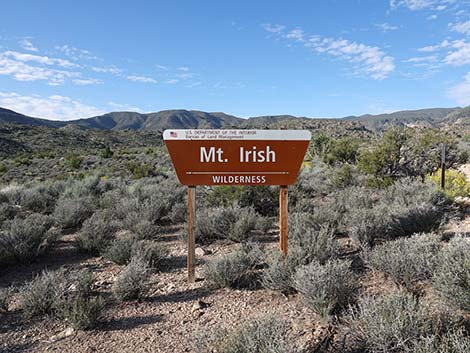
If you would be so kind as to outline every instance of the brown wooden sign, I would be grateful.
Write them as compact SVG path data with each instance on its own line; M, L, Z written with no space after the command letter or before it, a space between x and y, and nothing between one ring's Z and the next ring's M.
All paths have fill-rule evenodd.
M183 185L289 185L295 182L311 137L310 131L302 130L165 130L163 136L179 180Z

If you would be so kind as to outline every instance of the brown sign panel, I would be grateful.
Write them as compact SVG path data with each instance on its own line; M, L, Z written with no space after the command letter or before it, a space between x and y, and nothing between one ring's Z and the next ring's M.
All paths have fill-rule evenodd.
M169 130L164 130L163 136L179 180L184 185L289 185L295 183L300 168L312 134L305 130Z

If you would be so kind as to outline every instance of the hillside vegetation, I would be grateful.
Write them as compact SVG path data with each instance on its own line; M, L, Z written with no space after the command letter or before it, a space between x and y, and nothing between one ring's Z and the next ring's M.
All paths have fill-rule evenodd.
M186 271L187 201L185 188L178 183L159 131L147 131L95 129L71 124L61 127L3 124L0 129L0 251L0 350L29 352L124 351L251 353L363 352L368 353L456 352L465 353L470 350L470 245L467 228L454 227L469 221L469 181L455 169L469 161L468 134L442 129L392 126L383 131L372 131L355 121L263 117L245 120L246 126L308 128L313 136L296 184L289 187L289 252L286 258L278 252L278 186L243 187L239 186L197 187L196 223L196 283L187 283ZM447 144L448 189L439 189L441 143ZM148 124L137 116L126 124ZM212 117L198 118L198 124L206 124Z
M263 116L244 119L220 112L212 113L190 110L167 110L153 113L121 112L113 112L94 117L78 119L66 122L32 118L0 107L0 124L24 124L51 127L61 127L71 124L83 127L102 130L122 130L127 129L137 131L160 131L171 128L175 129L208 128L215 129L224 128L314 128L319 124L326 124L331 123L336 119L310 119L306 117L297 117L290 115ZM468 129L468 121L470 117L470 108L441 108L401 111L388 114L373 115L351 116L336 120L349 122L348 126L353 126L357 129L363 128L380 131L394 125L409 125L438 128L445 128L457 131L462 125ZM455 129L453 125L461 126Z

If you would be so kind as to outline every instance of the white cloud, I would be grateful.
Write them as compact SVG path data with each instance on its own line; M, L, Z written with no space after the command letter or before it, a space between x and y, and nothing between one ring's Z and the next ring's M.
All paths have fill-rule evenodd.
M444 59L444 63L450 65L456 66L460 66L470 64L470 43L463 40L457 40L453 41L451 46L454 50L449 51Z
M465 106L470 105L470 71L465 77L463 82L462 82L451 88L448 92L448 96L459 104Z
M460 66L470 64L470 42L469 42L462 39L450 41L446 40L436 45L434 45L423 47L418 49L419 52L435 53L440 56L440 62L447 65Z
M451 23L449 25L451 29L451 30L456 32L468 35L470 35L470 21L465 21L467 22Z
M47 56L41 56L32 54L16 52L17 51L6 51L2 53L1 52L0 56L10 58L17 61L26 62L33 62L44 65L53 66L58 66L62 67L67 68L77 67L78 65L71 62L67 60L58 58L51 58Z
M44 63L47 65L51 65L56 62L55 59L51 59L46 57L32 56L27 56L30 54L24 54L16 53L12 55L11 52L0 53L0 75L7 75L18 81L32 81L45 80L51 85L58 85L63 84L66 79L71 78L79 77L81 73L58 69L45 66L36 66L25 63L28 61L32 61L36 63Z
M32 44L31 40L27 38L22 38L24 39L20 40L18 44L21 45L19 46L25 50L34 52L38 52L38 48L37 48Z
M280 34L285 28L285 26L281 25L263 24L262 27L268 32L275 34Z
M190 71L190 68L185 66L181 67L178 68L179 71L188 72Z
M123 70L115 66L111 66L107 67L91 67L91 70L95 72L102 73L107 73L112 74L117 76L121 76L123 71Z
M55 120L62 120L62 121L100 115L105 113L102 109L81 103L80 101L74 100L68 97L57 95L52 95L48 97L44 97L37 95L26 96L10 92L11 93L0 92L0 106L31 116Z
M95 78L90 78L86 79L76 79L72 80L73 83L77 85L88 85L99 84L103 84L103 81Z
M434 14L433 15L429 15L427 18L427 20L436 20L438 16Z
M179 80L177 79L170 79L165 82L168 84L175 84L179 82Z
M64 45L60 46L56 46L55 49L63 53L69 57L74 60L100 60L99 58L95 56L89 51L84 49L80 49L72 46L67 45Z
M157 83L157 81L151 77L134 75L129 75L125 77L127 78L127 79L134 82L149 83Z
M430 9L441 11L447 8L448 5L457 1L455 0L390 0L390 5L393 10L399 7L405 7L413 11L419 10Z
M429 55L431 56L417 57L413 57L403 61L403 62L407 63L411 63L418 64L425 63L436 62L437 60L437 56L433 55Z
M434 52L440 50L440 49L449 47L451 44L452 43L447 40L445 40L440 43L440 44L422 47L423 48L418 48L418 51L423 52Z
M168 71L170 69L166 66L157 64L156 67L158 70L164 71Z
M395 69L394 58L387 55L380 48L370 46L360 43L352 42L348 40L339 38L339 39L324 37L317 35L308 35L299 28L286 32L284 31L284 27L279 25L274 28L281 28L280 32L276 32L278 36L287 40L297 42L317 53L329 55L343 60L353 64L354 74L367 76L377 80L382 80L389 76Z
M375 24L375 26L384 32L384 33L392 31L399 29L399 27L397 26L392 25L388 23L382 23L380 24Z
M198 82L194 82L192 83L187 85L186 87L191 88L199 86L203 83L199 81Z

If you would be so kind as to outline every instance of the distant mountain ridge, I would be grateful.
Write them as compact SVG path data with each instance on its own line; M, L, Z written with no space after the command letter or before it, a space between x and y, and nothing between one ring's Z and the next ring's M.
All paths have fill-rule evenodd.
M451 122L449 116L453 113L459 112L466 109L458 108L437 108L414 110L407 110L390 113L375 115L368 114L360 116L349 116L342 119L358 121L362 123L369 128L382 128L394 124L410 125L417 124L433 127L445 122Z
M464 108L438 108L401 111L388 114L354 116L350 116L340 119L314 119L289 115L263 116L245 119L219 112L212 113L192 110L166 110L154 113L120 112L113 112L89 118L66 121L54 121L26 116L8 109L0 108L0 125L9 124L22 124L55 128L59 128L71 125L100 130L110 130L159 131L170 128L176 129L201 128L209 129L230 128L278 128L282 127L297 128L306 128L316 126L323 121L331 122L351 122L372 130L380 130L392 125L401 125L439 127L444 124L452 124L456 123L467 126L470 119L470 107Z

